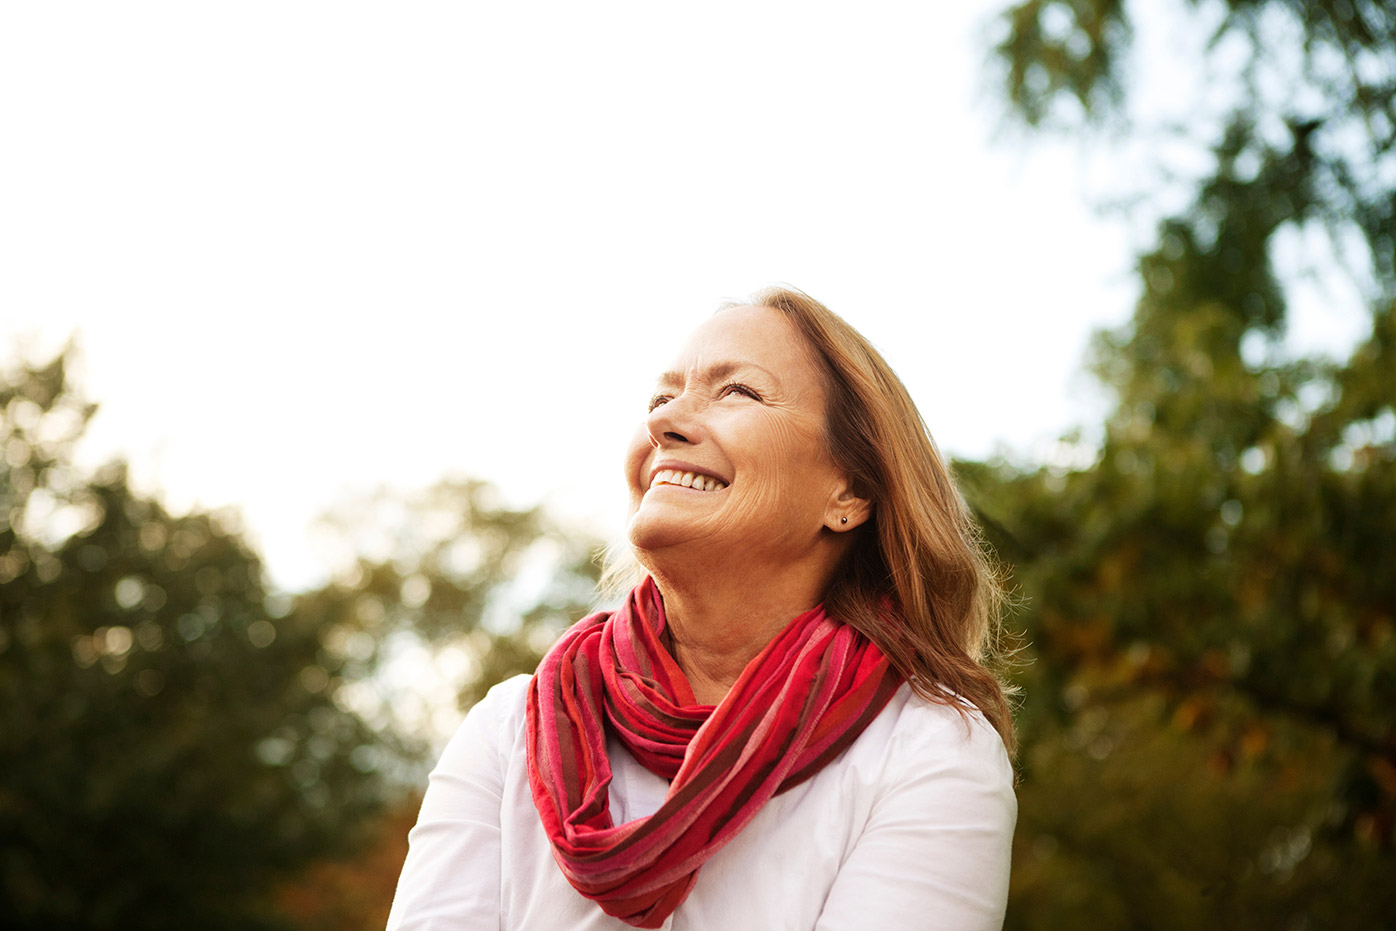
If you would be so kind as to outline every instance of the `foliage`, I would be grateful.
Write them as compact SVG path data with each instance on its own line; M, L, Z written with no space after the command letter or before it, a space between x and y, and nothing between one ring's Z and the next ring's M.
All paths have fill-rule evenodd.
M541 649L587 606L595 577L589 537L563 534L540 510L503 508L483 482L445 482L415 496L382 495L353 507L331 536L352 554L336 578L321 588L292 597L267 590L259 560L226 514L169 514L158 501L133 491L119 463L88 476L74 466L74 449L95 409L71 390L68 351L46 366L25 366L0 380L0 800L0 912L8 929L351 927L366 917L344 906L349 886L370 915L387 909L409 819L400 804L379 815L384 803L418 782L433 719L394 714L402 703L441 704L422 675L435 653L453 651L462 660L443 694L468 700L505 675L531 670Z
M539 507L511 508L501 502L493 486L474 480L446 480L409 496L385 491L345 504L326 521L327 538L341 548L336 576L321 588L296 596L293 614L327 633L327 641L350 658L356 681L344 691L346 700L376 725L396 733L442 734L494 684L516 674L532 672L543 652L566 626L588 612L595 588L597 542L587 534L563 528ZM407 834L415 820L425 774L415 765L395 774L395 781L410 789L381 817L369 825L370 841L363 849L317 859L281 886L276 898L280 911L303 931L367 931L383 927L406 851Z
M421 800L421 795L412 794L397 802L374 823L367 843L350 857L338 856L318 861L277 891L278 910L300 931L381 931L386 925L397 879L408 850L408 833L415 823Z
M276 924L259 905L270 879L314 856L352 843L355 823L378 806L380 789L360 750L379 742L361 720L335 702L343 664L321 647L318 629L267 593L258 560L228 521L210 514L170 515L157 502L133 492L118 465L91 479L73 467L73 448L94 408L76 397L66 382L67 354L46 366L28 367L1 385L0 476L0 910L12 928L256 927Z
M1396 905L1387 877L1396 865L1396 296L1392 251L1396 193L1396 5L1386 2L1232 0L1188 5L1194 16L1214 22L1213 53L1240 63L1224 119L1180 127L1209 163L1184 208L1166 216L1139 262L1141 295L1131 324L1096 340L1094 369L1116 398L1093 464L1084 469L964 464L966 488L1027 604L1020 618L1033 645L1024 681L1021 812L1009 926L1056 929L1088 919L1094 928L1378 926ZM1111 0L1030 0L1009 10L1002 55L1009 99L1027 124L1087 128L1128 110L1129 5ZM1327 232L1371 306L1370 335L1342 362L1299 356L1283 342L1290 290L1275 260L1278 241L1316 227Z
M1389 285L1396 273L1396 183L1392 166L1396 158L1396 4L1389 0L1175 0L1173 11L1207 33L1202 59L1176 62L1177 73L1168 90L1196 83L1199 96L1186 102L1185 122L1161 124L1148 111L1129 107L1131 48L1134 36L1132 12L1159 7L1120 0L1024 0L1006 11L997 55L1011 111L1030 127L1076 132L1107 126L1142 137L1150 152L1171 154L1155 175L1138 180L1161 191L1168 179L1194 175L1188 166L1202 155L1211 172L1195 179L1193 203L1173 222L1220 259L1242 289L1269 270L1262 250L1279 226L1317 223L1340 240L1355 232L1362 240L1353 264L1369 265L1377 280ZM1258 325L1275 327L1284 314L1262 287L1250 301L1249 314Z
M297 598L296 613L338 633L367 666L385 670L361 696L364 710L377 716L384 725L420 727L423 716L442 706L438 696L424 692L421 663L425 654L457 660L441 672L461 711L471 706L490 686L513 675L532 672L543 653L563 629L589 611L598 577L594 556L600 545L588 534L558 525L541 507L513 508L502 503L494 486L475 480L444 480L411 496L382 492L346 504L326 521L331 538L343 544L342 564L330 584ZM407 670L400 678L392 675L395 668Z

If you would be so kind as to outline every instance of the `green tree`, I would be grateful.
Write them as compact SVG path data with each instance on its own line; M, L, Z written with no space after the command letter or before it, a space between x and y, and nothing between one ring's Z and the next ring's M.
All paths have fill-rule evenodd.
M1118 0L1032 0L1009 9L999 53L1013 110L1031 127L1143 134L1158 152L1180 151L1203 171L1176 166L1132 203L1162 218L1138 265L1142 293L1130 324L1096 339L1093 369L1115 397L1093 465L1082 469L963 464L969 494L1023 597L1026 640L1022 806L1009 925L1016 928L1097 927L1374 927L1388 920L1396 895L1386 878L1396 872L1396 294L1392 238L1396 223L1396 3L1257 0L1178 4L1178 14L1210 22L1212 58L1190 64L1222 82L1207 89L1223 106L1219 119L1199 100L1190 126L1156 127L1130 110L1130 5ZM1370 307L1371 332L1343 361L1304 357L1283 341L1293 278L1276 261L1278 242L1317 233L1328 237ZM1193 179L1179 210L1178 177Z
M0 911L11 928L251 928L274 925L261 900L273 880L306 860L352 842L355 825L378 805L382 793L365 750L382 744L380 738L336 701L344 663L321 646L319 629L266 590L259 560L227 520L211 514L170 515L158 502L133 492L120 465L88 477L73 467L73 447L94 410L67 385L67 353L46 366L28 366L0 384L0 663Z
M410 494L382 491L342 504L325 522L325 540L338 550L336 571L325 585L295 597L292 615L323 632L322 640L347 662L351 681L340 693L344 701L379 729L411 737L419 748L442 739L464 711L494 684L512 675L532 672L542 654L566 626L588 612L595 595L597 542L588 533L563 527L540 507L508 507L490 484L471 480L445 480ZM414 821L430 753L396 759L407 764L391 774L399 794L388 814L368 825L375 839L365 850L319 858L281 887L278 898L283 912L302 929L381 929L406 849L406 834Z
M413 729L434 709L441 709L443 688L459 710L466 710L493 685L512 675L532 672L546 649L565 627L589 612L595 598L600 543L587 532L562 525L541 507L511 507L503 502L496 487L482 481L447 479L411 495L382 491L342 505L324 521L328 537L339 546L339 565L330 583L296 598L296 613L335 633L364 666L386 671L362 690L363 708L386 726ZM445 661L434 685L420 676L433 657Z
M345 506L327 535L344 553L339 573L326 586L294 596L268 591L258 559L225 514L172 515L156 500L133 492L119 463L90 476L73 466L73 449L94 411L69 385L69 351L45 366L23 366L0 381L0 899L5 928L228 928L353 926L353 911L326 898L327 884L395 851L402 829L402 800L417 788L432 737L432 707L467 705L500 678L532 669L542 649L590 604L596 575L591 537L561 528L539 508L510 509L484 482L446 481L415 495L380 494ZM388 876L358 898L383 913L393 884ZM434 685L423 673L444 652L458 659ZM400 714L409 705L429 713Z

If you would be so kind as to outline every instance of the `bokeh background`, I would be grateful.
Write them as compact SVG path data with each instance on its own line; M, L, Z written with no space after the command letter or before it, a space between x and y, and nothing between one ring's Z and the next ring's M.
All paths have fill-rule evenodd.
M862 328L903 376L945 450L1014 588L1005 675L1020 687L1019 813L1008 928L1385 928L1396 905L1396 153L1396 4L1388 0L1042 0L949 4L513 4L146 3L7 6L0 14L0 589L0 926L22 929L368 929L382 927L427 766L463 711L499 678L529 669L560 629L592 607L596 551L624 526L621 450L680 337L721 301L781 280L805 289Z

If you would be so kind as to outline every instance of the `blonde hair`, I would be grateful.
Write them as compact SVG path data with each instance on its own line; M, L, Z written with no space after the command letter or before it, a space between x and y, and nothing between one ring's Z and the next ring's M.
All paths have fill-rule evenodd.
M1011 754L1016 743L1005 687L986 664L995 660L1004 598L997 571L987 555L977 527L954 484L951 473L906 388L877 350L847 322L804 292L779 286L754 293L749 304L779 311L806 341L823 373L827 397L826 432L834 462L851 476L855 492L873 502L873 511L835 572L824 602L827 611L875 642L920 697L964 710L964 701L978 709L996 730ZM603 581L613 588L633 579L637 566L627 547L615 546L607 552Z

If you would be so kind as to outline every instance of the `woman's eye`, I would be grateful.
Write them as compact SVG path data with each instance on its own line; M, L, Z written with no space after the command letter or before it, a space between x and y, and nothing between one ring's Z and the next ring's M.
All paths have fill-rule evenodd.
M655 395L650 399L647 410L651 412L661 405L665 403L669 400L669 397L664 395Z
M734 383L724 386L722 393L724 395L735 393L743 395L754 400L760 400L760 395L755 391L746 385L738 383Z

